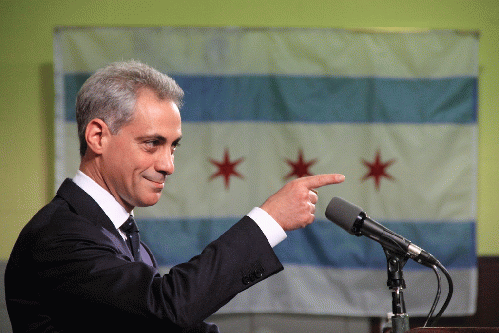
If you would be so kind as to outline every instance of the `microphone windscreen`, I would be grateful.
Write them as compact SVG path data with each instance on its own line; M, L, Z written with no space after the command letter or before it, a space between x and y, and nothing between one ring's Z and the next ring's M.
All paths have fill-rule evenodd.
M361 208L338 197L333 197L327 207L325 213L326 217L333 222L344 229L351 234L355 234L352 230L353 225L357 218L363 210Z

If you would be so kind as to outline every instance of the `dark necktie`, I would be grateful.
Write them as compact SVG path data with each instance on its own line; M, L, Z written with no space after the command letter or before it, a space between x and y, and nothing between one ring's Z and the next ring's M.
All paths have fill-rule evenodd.
M120 228L125 234L127 238L127 244L131 251L133 255L135 261L140 261L140 244L139 231L134 219L131 214L127 220Z

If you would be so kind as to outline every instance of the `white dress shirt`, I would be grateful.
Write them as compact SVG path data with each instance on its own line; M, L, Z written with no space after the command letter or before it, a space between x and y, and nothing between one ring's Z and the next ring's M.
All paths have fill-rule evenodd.
M78 170L75 176L72 180L77 185L94 199L100 207L109 218L125 240L126 240L126 236L119 228L129 217L133 212L129 214L121 204L119 204L115 198L108 191L103 188L88 176L79 170Z
M79 169L72 181L81 188L94 199L104 212L110 219L123 237L126 238L119 228L128 218L130 214L116 200L110 193L81 171ZM267 238L271 246L273 247L283 241L287 236L285 232L279 224L266 212L258 207L254 207L247 215L255 221Z

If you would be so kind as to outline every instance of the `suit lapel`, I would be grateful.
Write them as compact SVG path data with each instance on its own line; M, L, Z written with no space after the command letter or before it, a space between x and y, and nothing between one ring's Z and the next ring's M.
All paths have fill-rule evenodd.
M58 190L57 195L63 198L74 209L77 214L82 216L103 229L103 233L110 239L115 247L123 254L129 257L132 262L133 260L133 256L128 246L119 232L109 218L91 196L84 191L70 179L68 177L63 183ZM141 242L141 257L142 261L153 267L157 267L157 263L151 251L145 244Z
M100 207L93 199L93 198L84 191L70 179L68 177L62 184L58 190L57 195L63 198L74 210L77 214L87 219L103 229L103 233L108 237L119 251L133 259L133 256L130 251L123 238L115 227L113 223Z
M157 268L157 266L158 266L154 256L148 246L142 242L141 243L141 250L140 252L142 261L153 267Z

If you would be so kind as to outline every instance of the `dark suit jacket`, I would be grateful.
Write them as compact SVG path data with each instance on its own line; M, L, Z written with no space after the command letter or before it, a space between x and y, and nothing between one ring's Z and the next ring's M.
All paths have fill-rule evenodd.
M202 322L236 295L254 284L283 269L264 235L254 221L245 216L225 233L206 247L202 253L189 261L173 267L168 275L160 276L153 257L147 248L143 248L143 262L135 262L124 241L112 223L93 199L70 180L66 179L51 202L39 211L23 229L15 245L6 268L5 281L7 307L14 332L218 332L216 326Z

